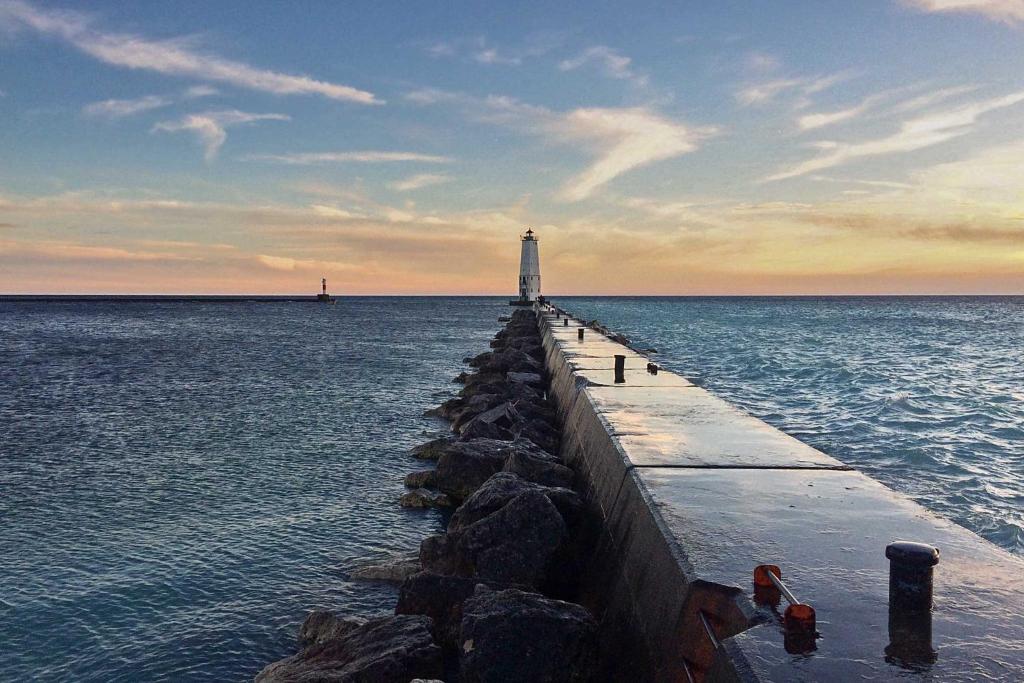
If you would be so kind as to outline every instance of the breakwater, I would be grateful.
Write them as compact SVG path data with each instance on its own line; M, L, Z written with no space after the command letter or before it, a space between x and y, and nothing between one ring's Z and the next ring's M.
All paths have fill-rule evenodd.
M445 533L424 539L417 554L352 572L364 578L402 582L394 616L373 618L339 617L323 610L311 613L299 630L299 653L266 667L255 679L260 683L306 680L363 680L404 682L415 678L472 681L585 681L603 678L603 659L598 648L599 626L591 611L575 603L597 534L586 506L572 487L577 476L560 459L561 435L555 406L548 399L548 379L536 313L520 309L491 343L493 350L465 360L475 371L459 375L460 394L430 412L451 422L453 434L413 448L413 456L437 466L409 474L401 504L412 507L456 507Z
M604 523L584 588L601 621L602 651L615 651L612 662L650 661L653 680L809 680L914 677L965 680L981 678L1016 680L1024 676L1020 644L1024 638L1024 563L957 525L934 515L843 464L745 414L679 376L660 369L611 332L548 309L541 320L553 397L564 425L562 455L578 472L585 500L593 506ZM935 569L933 611L889 610L889 569L885 546L899 539L925 542L941 549L941 562ZM754 569L760 565L777 565L791 591L816 610L817 624L809 633L795 634L783 624L784 602L778 591L754 589Z
M399 680L422 676L465 681L532 680L803 680L914 677L948 680L1018 679L1024 672L1018 645L1024 637L1023 563L973 534L927 511L836 460L745 414L680 376L659 368L618 334L551 309L537 315L520 310L492 342L493 351L465 360L476 371L460 374L460 394L431 412L452 422L453 434L415 448L412 455L437 465L408 475L405 506L457 506L446 533L426 538L415 556L361 570L362 576L402 582L395 616L367 620L314 612L300 630L301 652L264 670L258 679L265 683L313 678ZM932 610L890 610L888 544L898 540L920 541L940 548ZM786 626L787 596L771 584L755 586L755 568L774 564L791 598L814 608L817 622L798 632Z

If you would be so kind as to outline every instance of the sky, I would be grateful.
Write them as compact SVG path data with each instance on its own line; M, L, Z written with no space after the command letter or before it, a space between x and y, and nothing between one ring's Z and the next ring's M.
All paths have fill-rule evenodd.
M315 294L323 276L334 294L515 294L521 232L532 226L539 238L544 293L551 295L918 294L1024 294L1024 0L816 0L812 2L360 2L59 2L0 0L0 293Z

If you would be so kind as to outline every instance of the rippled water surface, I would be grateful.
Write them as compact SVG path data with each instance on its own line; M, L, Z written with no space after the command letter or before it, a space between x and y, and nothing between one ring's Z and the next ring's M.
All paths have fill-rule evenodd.
M245 681L268 662L292 652L296 625L314 605L360 614L391 610L394 588L346 582L344 571L360 559L408 549L443 525L437 514L398 509L402 475L416 466L405 451L440 428L421 412L450 394L463 357L483 350L506 309L503 299L347 299L334 306L291 303L0 303L0 680L146 681L151 680ZM656 347L661 361L801 439L848 462L1014 552L1024 552L1024 299L558 299L558 304L624 332L639 345Z
M151 680L249 681L263 665L294 651L296 625L311 606L361 613L394 609L394 588L346 581L342 571L360 559L417 547L420 539L442 527L437 514L398 508L404 474L416 465L405 452L440 426L421 412L450 394L463 357L485 349L506 309L499 300L357 299L331 306L297 303L0 303L0 680L146 681Z
M638 348L656 348L659 361L785 431L859 469L1012 552L1024 554L1024 297L918 298L563 298L556 303L586 319L597 319L629 337Z

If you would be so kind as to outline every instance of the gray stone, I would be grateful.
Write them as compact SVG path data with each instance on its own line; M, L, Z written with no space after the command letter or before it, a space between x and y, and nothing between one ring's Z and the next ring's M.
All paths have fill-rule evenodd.
M460 680L464 683L568 682L579 683L592 680L596 674L597 652L597 624L588 611L580 606L513 589L497 591L478 585L473 596L464 601L460 637Z
M413 448L410 452L413 457L423 460L437 460L444 448L455 439L451 436L444 436L420 445Z
M505 376L509 382L515 383L519 383L538 386L542 386L544 382L543 376L537 373L523 372L510 372Z
M366 619L361 617L337 617L327 610L316 610L309 613L301 625L298 634L298 640L300 647L304 648L315 644L338 638L366 623Z
M367 681L386 683L405 683L414 678L438 678L443 675L442 650L433 641L430 618L424 616L400 615L371 620L335 638L309 646L297 654L269 665L256 676L255 683L353 683Z
M404 480L405 487L417 489L434 486L436 478L436 470L423 470L412 472L407 474Z
M443 492L460 500L470 495L491 476L501 470L507 457L510 442L491 439L473 439L453 443L446 448L439 458L436 473L432 485Z
M459 644L459 634L462 617L463 602L473 594L476 586L480 583L480 579L439 574L430 572L420 572L409 577L401 586L395 612L397 614L418 614L430 617L434 624L434 634L439 644L452 651L456 650ZM505 587L494 583L491 587Z
M423 488L417 488L402 495L399 502L400 506L408 508L440 508L453 507L454 503L449 496L441 492Z
M417 552L394 557L378 562L362 566L352 570L349 574L349 579L358 580L397 582L402 582L408 577L421 570Z

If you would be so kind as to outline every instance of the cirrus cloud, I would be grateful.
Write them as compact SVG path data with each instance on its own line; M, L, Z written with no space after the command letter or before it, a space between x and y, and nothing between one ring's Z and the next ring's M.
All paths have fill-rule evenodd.
M270 113L258 114L234 110L221 110L186 115L181 120L160 122L153 127L152 131L176 132L187 131L195 133L204 147L204 156L208 162L213 160L226 140L226 128L237 125L267 120L287 121L291 119L287 115Z
M330 99L350 101L362 104L383 104L372 93L349 86L314 79L307 76L287 74L259 68L196 49L192 39L152 40L138 35L109 32L95 29L91 17L77 12L42 9L21 0L2 0L0 4L0 26L29 29L41 34L58 38L100 61L111 65L225 83L248 89L282 95L302 94L323 96Z

